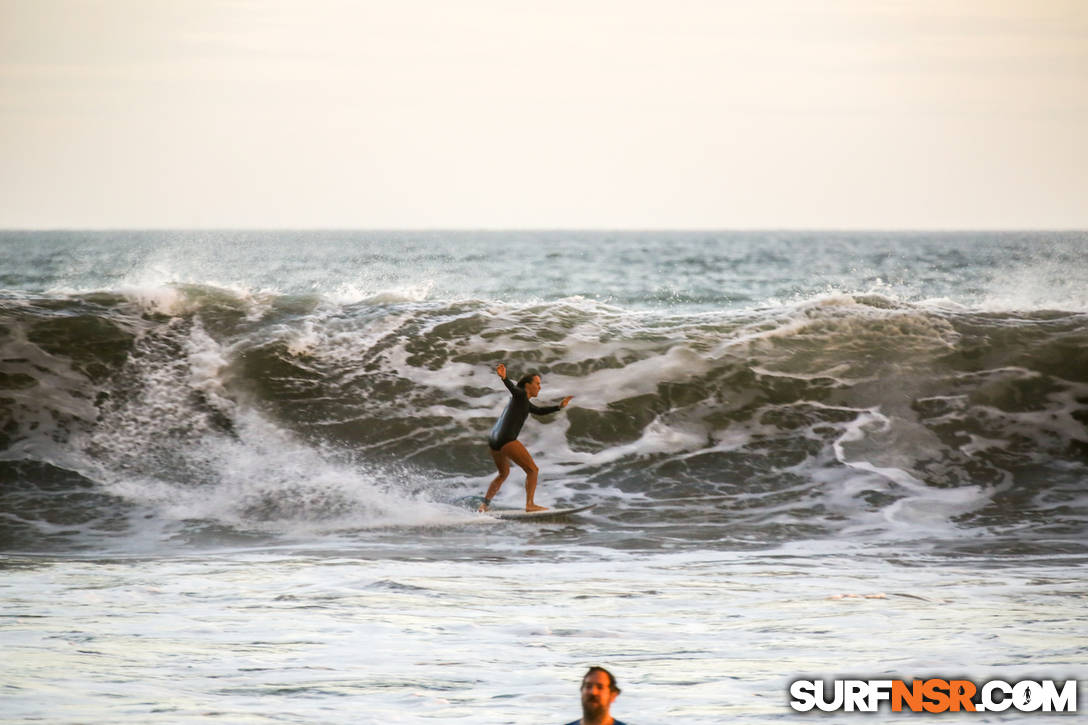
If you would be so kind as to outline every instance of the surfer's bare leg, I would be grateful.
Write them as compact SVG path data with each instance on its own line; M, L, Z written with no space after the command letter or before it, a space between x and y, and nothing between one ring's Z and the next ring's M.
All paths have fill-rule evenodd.
M546 507L535 505L534 498L538 475L538 469L531 455L520 441L514 440L503 446L502 453L525 471L526 475L525 489L526 493L526 512L547 510Z
M496 451L489 448L489 450L495 463L498 473L491 483L488 489L485 497L487 502L492 500L499 490L510 472L509 458L501 451ZM488 503L484 502L479 506L478 511L487 511L489 507Z

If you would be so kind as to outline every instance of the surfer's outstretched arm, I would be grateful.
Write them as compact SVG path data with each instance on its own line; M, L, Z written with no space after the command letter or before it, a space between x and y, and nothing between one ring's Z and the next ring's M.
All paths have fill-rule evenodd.
M518 395L519 393L524 394L524 391L507 378L506 373L506 369L504 364L499 364L496 369L496 371L500 377L503 383L511 394Z
M537 406L529 402L529 411L536 415L545 415L557 412L568 405L573 396L566 396L559 405L545 406Z

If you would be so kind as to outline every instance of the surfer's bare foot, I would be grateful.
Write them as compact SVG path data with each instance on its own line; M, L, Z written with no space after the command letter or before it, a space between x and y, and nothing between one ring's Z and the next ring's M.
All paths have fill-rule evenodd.
M477 512L485 512L489 511L489 508L487 504L481 503L477 510Z
M525 510L528 512L544 511L548 508L534 504L527 504Z

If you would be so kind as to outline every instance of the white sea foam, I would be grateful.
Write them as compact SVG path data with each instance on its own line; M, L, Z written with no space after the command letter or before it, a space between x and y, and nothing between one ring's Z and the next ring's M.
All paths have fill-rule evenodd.
M203 393L206 399L222 410L234 409L234 403L227 392L223 374L229 363L227 356L221 345L206 333L198 319L194 324L186 342L187 358L190 370L189 387Z
M611 714L628 722L749 723L807 720L790 716L786 683L806 673L820 677L889 672L905 679L938 666L976 681L1033 679L1054 668L1071 679L1088 677L1070 645L1070 631L1078 632L1080 581L1059 567L1022 566L988 570L969 560L959 565L920 559L911 567L865 555L847 541L793 545L774 552L638 554L603 550L575 561L537 546L519 556L468 561L369 556L365 544L344 542L341 548L203 552L201 556L100 560L52 560L45 566L14 565L5 576L22 606L4 624L9 638L6 714L14 719L62 721L70 711L97 722L171 723L229 710L239 720L262 720L272 711L291 721L341 724L369 721L565 722L579 717L578 682L588 665L603 664L615 674L622 689ZM1034 713L1031 719L1048 725L1068 720L1068 715ZM842 592L886 592L885 597L831 599ZM475 541L494 540L493 530L479 529ZM95 686L112 678L124 687Z
M913 469L918 451L939 447L927 429L892 420L874 408L857 417L833 445L837 460L849 468L862 473L861 479L846 478L834 495L843 497L842 508L856 510L856 496L865 490L884 490L888 488L880 479L895 485L898 494L897 499L879 512L882 518L897 528L909 530L919 536L925 534L947 537L978 535L975 531L957 528L953 522L954 517L977 510L988 503L997 489L980 485L971 485L946 488L927 485Z
M298 328L289 329L285 334L286 349L289 355L295 357L312 356L318 353L326 339L322 331L318 331L318 322L312 318L306 318Z
M690 381L705 374L710 364L706 357L682 344L670 346L664 354L631 362L619 368L605 368L591 373L576 380L568 379L561 375L550 375L549 380L555 387L566 390L577 390L579 406L602 409L610 402L655 392L661 383Z
M336 463L250 412L237 417L237 437L207 437L200 450L189 453L199 457L208 475L204 480L180 481L145 476L116 478L106 490L133 503L152 508L167 522L202 521L230 526L240 531L258 531L283 535L317 535L352 529L368 529L395 526L451 525L468 518L468 514L430 500L424 495L406 495L400 473Z

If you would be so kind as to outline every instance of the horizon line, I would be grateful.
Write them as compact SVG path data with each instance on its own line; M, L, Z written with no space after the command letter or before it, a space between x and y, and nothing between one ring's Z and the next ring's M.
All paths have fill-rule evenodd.
M736 232L764 232L885 233L1000 233L1011 232L1088 233L1088 227L1035 227L1021 226L999 227L851 227L821 226L803 227L797 226L769 227L756 226L718 227L562 227L517 227L467 226L405 227L377 226L372 227L328 226L297 226L271 227L249 226L89 226L85 227L67 226L17 227L0 227L0 233L55 232L406 232L417 233L438 232L517 233L550 232L634 233L704 232L709 233Z

